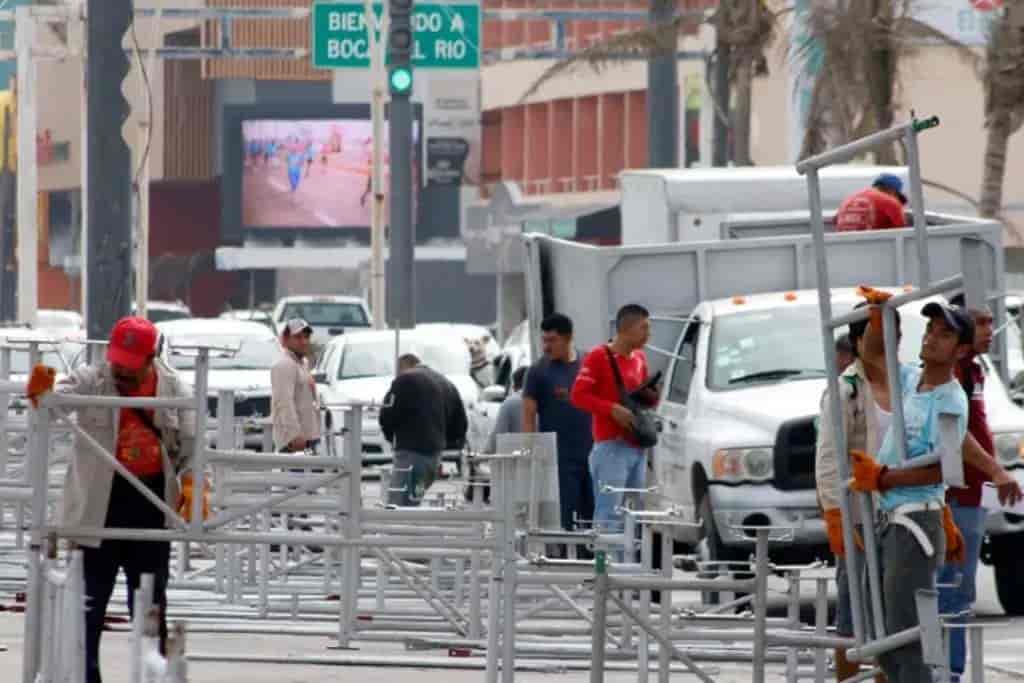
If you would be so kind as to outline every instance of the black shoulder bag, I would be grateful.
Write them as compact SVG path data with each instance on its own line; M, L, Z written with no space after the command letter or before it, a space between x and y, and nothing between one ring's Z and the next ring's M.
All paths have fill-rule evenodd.
M622 376L611 349L606 346L605 350L614 374L620 398L620 403L633 413L633 428L632 433L639 446L645 449L654 447L658 441L658 431L656 418L653 412L643 406L626 390Z

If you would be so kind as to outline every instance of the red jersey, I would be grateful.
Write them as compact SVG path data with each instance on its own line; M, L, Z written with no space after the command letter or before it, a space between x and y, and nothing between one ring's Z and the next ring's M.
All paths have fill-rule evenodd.
M835 217L836 230L840 232L851 231L862 231L906 227L906 222L903 205L897 198L873 187L869 187L846 198L841 205Z
M588 353L573 385L570 398L573 405L593 416L592 424L593 440L597 442L621 439L634 444L634 438L614 421L611 415L612 407L621 401L614 373L608 358L607 345L600 345ZM614 352L614 357L618 366L627 392L637 389L647 380L648 370L646 356L642 350L635 350L628 357Z
M163 472L161 442L153 431L147 427L135 410L129 407L120 409L119 426L116 448L116 457L128 470L137 476L148 477L157 475ZM138 390L128 395L140 397L156 397L157 376L155 371L151 371ZM153 411L147 409L146 412L152 420Z
M969 409L968 418L968 430L985 452L994 457L994 438L988 423L984 397L984 386L985 376L982 368L976 360L970 358L956 365L956 377L968 392ZM948 488L947 493L947 502L956 502L962 506L975 507L980 505L982 484L990 479L977 468L965 463L964 467L966 488Z

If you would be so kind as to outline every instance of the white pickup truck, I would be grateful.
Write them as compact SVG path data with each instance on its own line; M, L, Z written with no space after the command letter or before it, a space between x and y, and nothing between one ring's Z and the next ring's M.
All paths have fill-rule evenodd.
M727 559L750 554L753 534L739 527L766 525L792 528L793 541L776 544L771 552L784 562L826 556L825 536L814 489L815 426L825 382L813 253L809 236L794 234L789 220L785 236L626 247L591 247L534 235L526 236L528 309L532 322L556 310L574 318L578 344L586 348L608 339L615 310L624 303L639 302L653 311L653 334L647 354L653 368L666 370L659 409L663 432L653 457L658 490L649 497L647 505L675 506L686 520L700 523L700 530L679 527L675 539L710 558ZM854 286L863 283L901 288L913 279L913 243L910 229L826 236L835 315L855 305ZM933 279L960 273L960 239L978 239L986 244L987 289L993 295L1002 291L1003 257L1000 226L994 222L930 215L929 244ZM1024 612L1024 556L1008 551L1024 529L1024 519L996 513L989 518L990 557L996 564L999 596L1008 613ZM986 397L1000 461L1024 475L1024 412L1011 402L996 365L986 358L989 378ZM907 362L916 359L924 325L919 304L904 311L903 357ZM1006 358L1005 337L998 338L992 358ZM992 300L998 321L1006 315L1001 298Z

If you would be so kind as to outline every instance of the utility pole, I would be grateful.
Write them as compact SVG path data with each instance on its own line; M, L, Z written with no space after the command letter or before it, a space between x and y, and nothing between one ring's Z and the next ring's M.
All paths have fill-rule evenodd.
M129 71L128 58L122 46L123 38L132 21L132 0L87 0L87 64L86 68L88 185L89 191L86 210L89 229L87 253L88 288L88 310L87 331L90 338L105 339L116 321L129 313L131 304L132 256L131 159L130 151L122 136L122 128L129 114L129 106L122 93L122 84Z
M393 326L397 329L416 326L415 278L415 226L413 214L413 197L412 164L413 139L412 132L413 120L411 99L413 82L412 57L413 45L412 16L413 0L389 0L388 53L388 77L391 100L389 117L390 179L390 280L387 287L389 298L388 309Z
M652 168L675 168L679 166L679 95L675 32L668 29L674 20L674 14L677 4L668 0L651 0L649 14L651 27L660 37L658 48L648 61L647 117L648 121L648 166Z
M17 274L17 314L19 322L35 324L38 303L38 181L37 164L37 90L36 65L32 50L35 45L36 25L31 6L23 6L16 9L16 22L17 86L16 90L18 171L16 175L16 206L17 252L18 269Z
M714 106L712 154L712 165L718 167L729 166L729 130L731 118L730 109L730 91L729 74L731 66L731 47L727 39L729 3L723 0L716 10L716 20L715 27L716 43L712 94Z
M371 307L375 329L387 328L387 317L384 248L385 233L384 214L383 170L384 164L383 153L384 121L387 92L383 47L378 38L372 0L365 0L365 14L370 47L371 115L372 124L371 213ZM380 35L386 37L388 33L389 21L388 6L384 4Z

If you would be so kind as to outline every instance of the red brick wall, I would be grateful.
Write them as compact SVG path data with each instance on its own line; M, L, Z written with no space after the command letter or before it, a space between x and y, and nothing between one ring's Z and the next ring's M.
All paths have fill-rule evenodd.
M180 182L157 183L152 185L150 198L151 218L150 253L152 276L150 293L152 298L184 298L196 316L213 316L224 310L224 304L233 293L244 286L242 278L235 272L219 272L214 269L213 252L220 245L221 227L220 223L221 209L218 181L192 183ZM158 272L154 267L165 254L173 257L162 262L169 265ZM188 273L190 255L199 255L194 261L191 279Z

